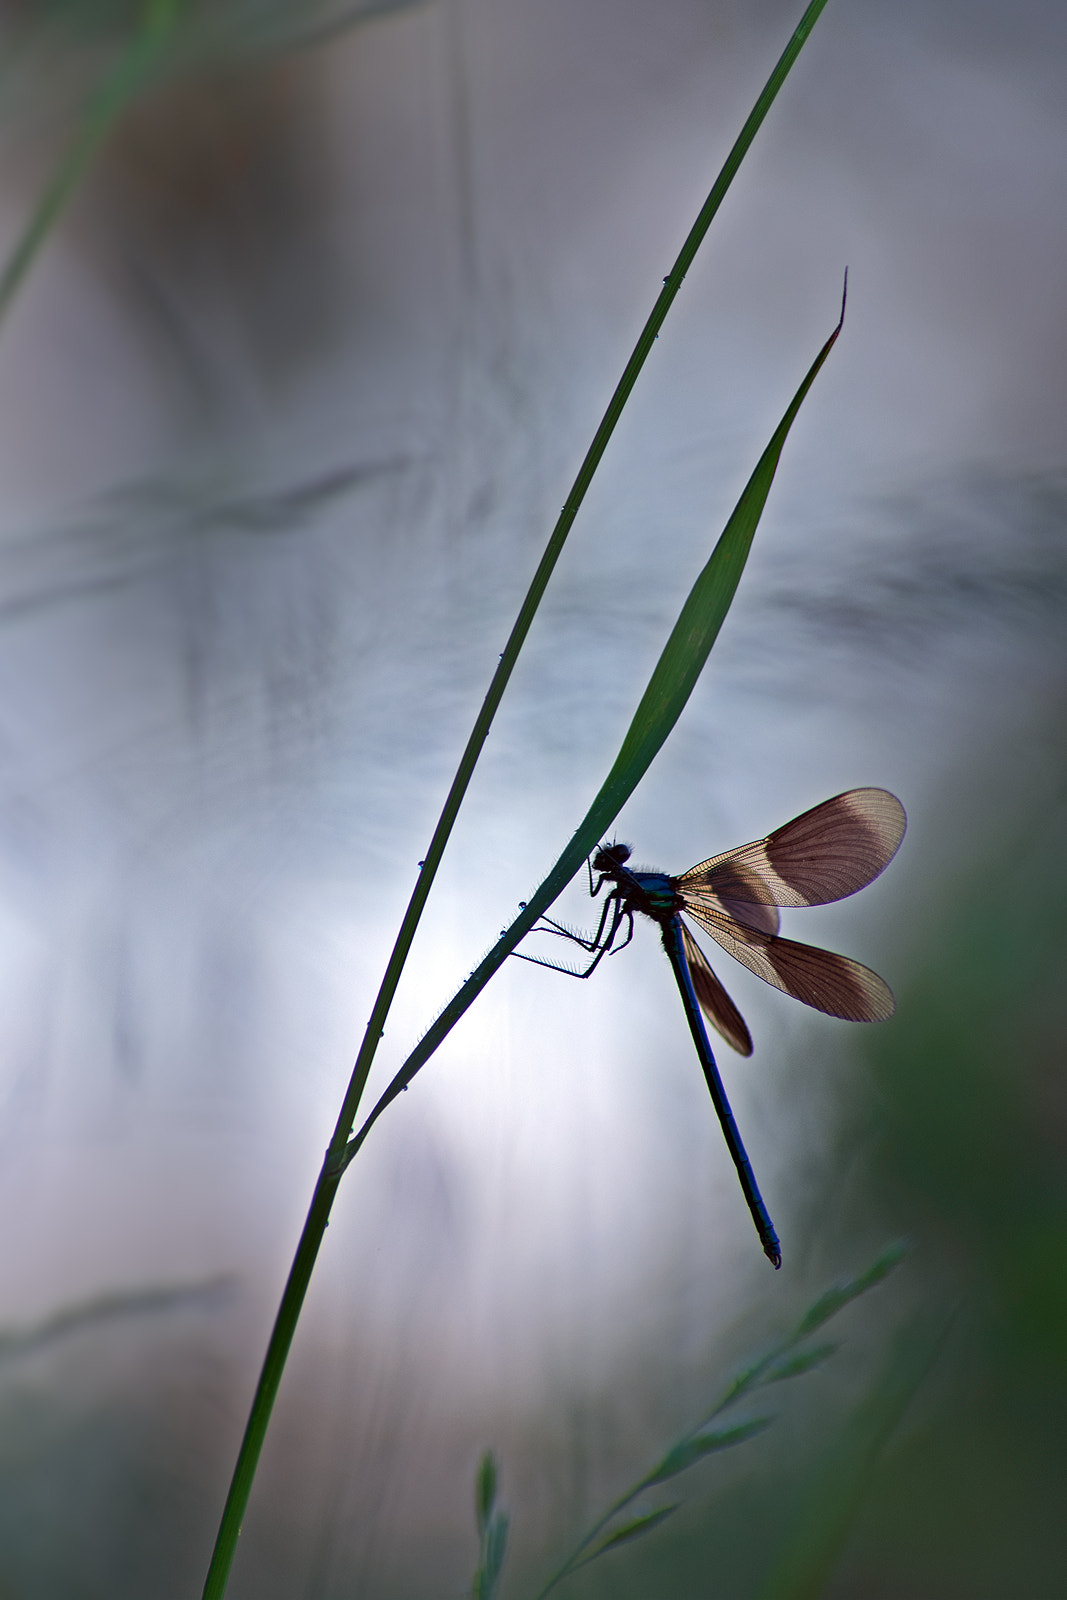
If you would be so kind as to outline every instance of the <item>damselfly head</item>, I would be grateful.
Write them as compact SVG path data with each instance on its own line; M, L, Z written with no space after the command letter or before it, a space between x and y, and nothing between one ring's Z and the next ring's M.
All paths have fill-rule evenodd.
M624 843L615 843L601 847L593 858L593 870L599 872L608 872L624 864L630 857L632 853L631 847Z

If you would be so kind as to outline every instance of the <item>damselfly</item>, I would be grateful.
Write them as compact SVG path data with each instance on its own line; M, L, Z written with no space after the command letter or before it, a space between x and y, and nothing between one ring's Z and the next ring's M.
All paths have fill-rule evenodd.
M521 958L586 979L608 953L617 953L632 940L635 913L643 913L658 924L715 1108L765 1253L777 1268L781 1262L780 1244L763 1201L726 1096L701 1015L742 1055L751 1055L752 1043L747 1027L682 918L684 912L732 956L769 984L824 1013L856 1022L889 1018L896 1006L890 989L874 972L847 957L779 937L779 907L807 907L836 901L855 893L877 877L895 854L907 826L903 806L890 792L877 788L860 788L829 799L762 839L708 859L679 876L627 866L632 848L622 843L605 844L594 854L588 871L591 897L610 884L597 930L590 938L546 917L535 931L551 932L580 944L593 958L581 971L525 955Z

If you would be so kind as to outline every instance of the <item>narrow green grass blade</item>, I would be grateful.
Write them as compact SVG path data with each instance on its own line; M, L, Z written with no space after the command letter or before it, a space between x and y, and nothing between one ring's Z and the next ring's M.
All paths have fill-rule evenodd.
M506 1553L509 1528L509 1518L505 1513L497 1511L492 1517L482 1538L482 1558L473 1578L471 1591L473 1600L495 1600Z
M0 272L0 321L4 316L44 245L123 110L151 78L165 50L179 16L179 0L151 0L144 8L141 24L113 70L88 105L73 140L40 197L26 225Z
M736 592L789 430L803 401L842 329L844 313L844 299L840 320L810 368L749 481L710 558L693 587L640 702L615 763L586 821L596 814L598 825L591 829L581 852L583 859L635 789L677 721L694 688Z
M869 1268L856 1278L830 1290L820 1297L805 1314L794 1331L793 1340L798 1342L823 1325L845 1306L879 1283L900 1264L907 1254L907 1245L898 1241L887 1247Z
M828 1341L810 1350L801 1352L791 1357L785 1357L771 1364L763 1374L761 1381L764 1385L784 1381L796 1376L802 1375L822 1365L836 1353L840 1347L839 1342Z
M814 1330L822 1326L854 1300L882 1282L907 1256L907 1246L899 1241L887 1246L865 1272L822 1294L803 1316L792 1332L773 1350L736 1376L715 1409L705 1419L705 1425L743 1396L760 1387L807 1370L814 1356L816 1364L834 1351L835 1345L827 1344L807 1353L801 1352L794 1358L791 1354ZM795 1358L800 1364L794 1367L790 1364Z
M652 1487L684 1472L710 1454L719 1452L744 1442L762 1432L771 1425L773 1417L758 1417L733 1427L696 1435L674 1446L644 1481L644 1487Z
M344 1151L344 1165L353 1158L379 1114L405 1089L512 951L570 881L613 822L674 727L698 679L736 592L789 430L811 386L840 333L844 316L844 298L840 319L808 371L756 467L706 565L692 589L650 679L613 766L586 815L556 863L515 920L429 1028Z
M577 1570L606 1552L645 1535L659 1526L679 1508L679 1504L674 1504L634 1519L625 1524L602 1541L603 1542L572 1570Z

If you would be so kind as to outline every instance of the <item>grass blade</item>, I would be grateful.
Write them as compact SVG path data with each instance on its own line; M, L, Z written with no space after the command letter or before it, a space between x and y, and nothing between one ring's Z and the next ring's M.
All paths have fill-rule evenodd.
M798 1342L823 1325L846 1305L882 1281L907 1255L907 1245L898 1241L887 1247L865 1272L853 1279L828 1291L815 1302L798 1324L793 1336L793 1342Z
M759 1417L733 1427L695 1435L672 1448L660 1463L644 1481L646 1488L656 1485L682 1473L710 1454L718 1452L744 1442L762 1432L771 1425L773 1417Z
M0 321L4 317L29 271L56 224L122 112L151 77L173 33L180 7L176 0L153 0L145 6L140 26L114 68L87 107L74 139L59 163L0 273Z
M803 1351L793 1356L774 1361L767 1367L760 1380L763 1385L787 1380L815 1369L833 1356L840 1347L839 1343L829 1341L807 1351Z
M704 666L737 589L789 430L810 388L842 329L844 313L844 299L840 319L809 369L750 478L708 562L694 584L651 677L610 772L582 822L550 872L517 917L419 1041L345 1151L344 1165L354 1157L379 1115L406 1088L501 965L575 875L635 789L677 721Z
M679 1507L680 1503L676 1503L653 1512L633 1519L623 1525L602 1541L578 1566L584 1566L606 1552L651 1532L669 1518ZM578 1570L577 1566L572 1570Z

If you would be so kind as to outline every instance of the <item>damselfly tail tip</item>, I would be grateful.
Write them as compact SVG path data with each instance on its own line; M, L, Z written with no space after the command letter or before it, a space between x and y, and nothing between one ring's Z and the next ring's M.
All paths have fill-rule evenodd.
M782 1259L780 1247L776 1240L773 1244L768 1242L764 1246L764 1252L776 1270L780 1269L782 1263Z

